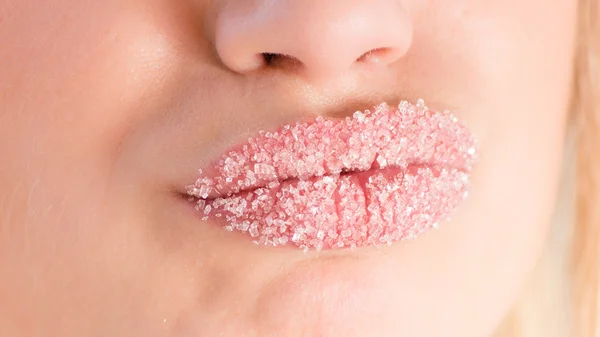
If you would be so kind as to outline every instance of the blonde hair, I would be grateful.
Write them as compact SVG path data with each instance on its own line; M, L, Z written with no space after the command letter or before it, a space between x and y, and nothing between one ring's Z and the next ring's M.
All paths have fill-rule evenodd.
M572 146L567 146L565 161L565 176L559 201L554 226L548 247L531 281L524 290L523 295L495 334L504 337L600 337L600 0L580 0L577 52L574 67L574 87L572 95L572 122L570 126L574 134L575 152Z
M574 316L575 332L582 337L600 337L600 155L600 66L599 62L600 52L600 1L592 0L584 0L581 5L580 14L580 39L576 69L577 76L575 84L574 98L578 135L576 212L576 225L573 232L572 259Z

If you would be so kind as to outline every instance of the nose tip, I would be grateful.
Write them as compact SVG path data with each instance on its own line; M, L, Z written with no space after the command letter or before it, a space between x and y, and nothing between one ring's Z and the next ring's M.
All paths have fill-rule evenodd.
M239 73L247 73L276 63L276 67L298 70L310 77L327 77L338 76L356 66L362 64L384 66L393 63L403 56L409 48L412 40L412 27L407 11L395 0L231 0L221 8L216 21L215 38L216 50L223 63L232 70Z

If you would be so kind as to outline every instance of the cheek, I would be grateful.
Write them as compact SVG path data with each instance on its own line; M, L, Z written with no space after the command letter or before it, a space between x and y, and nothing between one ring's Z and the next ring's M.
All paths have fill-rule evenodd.
M147 18L131 16L128 12L127 4L105 2L101 5L71 1L52 1L42 4L35 3L36 11L27 12L35 4L25 1L9 7L0 32L0 42L4 47L0 55L5 62L0 63L0 87L5 88L0 95L0 149L7 161L2 167L4 183L11 187L25 190L42 189L41 193L55 194L67 199L77 195L95 195L99 197L78 200L92 202L102 199L109 179L114 179L114 162L118 156L122 142L134 125L150 111L162 111L156 107L166 104L156 92L164 92L165 74L175 72L165 65L171 57L172 47L163 35L150 33L152 26Z
M438 280L444 283L418 295L412 312L431 304L431 316L436 315L438 326L453 326L449 331L484 330L494 326L513 303L524 281L533 268L544 244L556 197L572 83L573 52L575 48L576 2L564 1L549 7L540 2L463 1L439 4L440 17L428 26L432 32L452 32L437 46L440 55L445 50L452 51L438 61L433 59L430 64L444 64L439 73L449 74L455 84L447 84L448 88L457 87L460 97L465 100L461 107L468 108L467 122L479 139L480 158L474 171L471 196L453 217L452 221L435 233L418 241L410 250L415 252L411 258L402 257L402 266L423 263L429 255L435 266L410 289L417 289L428 280ZM431 326L415 315L407 324L415 322L421 327ZM476 318L468 324L460 317ZM398 279L407 279L399 274Z
M125 2L47 1L21 1L8 5L1 2L2 28L0 32L0 74L0 152L3 159L0 168L0 279L0 295L8 304L17 324L30 325L32 318L39 322L37 327L47 326L74 331L87 331L91 321L103 322L104 327L95 327L94 333L112 335L119 316L143 315L148 309L146 292L151 282L144 283L140 261L152 259L136 248L144 236L140 220L132 215L138 204L124 211L113 206L127 198L111 188L120 174L114 170L114 161L118 154L121 140L146 111L164 103L154 93L162 90L166 73L174 71L164 66L172 47L161 34L149 34L152 26L147 18L130 16ZM60 313L47 310L61 305ZM67 322L60 317L74 317Z
M469 270L478 272L470 278L480 283L472 285L476 292L490 297L496 303L508 308L520 288L523 279L530 273L543 247L556 199L572 85L573 53L575 49L576 3L564 1L548 7L536 0L504 7L486 11L506 18L481 22L481 27L472 31L488 34L477 37L481 44L478 69L485 84L480 91L482 99L476 108L481 117L474 118L480 129L480 160L473 181L472 198L463 210L468 210L468 229L462 226L462 214L457 216L455 223L466 231L456 233L469 249L463 250L465 265ZM494 26L492 22L503 23Z
M484 52L479 59L482 63L480 68L485 70L481 77L495 79L486 85L485 104L480 111L486 122L481 137L481 178L486 180L478 187L494 202L496 211L489 214L500 214L502 209L506 217L504 226L513 226L517 230L526 230L534 224L547 224L553 208L558 180L571 94L575 44L576 2L563 1L549 8L545 7L537 0L524 3L522 9L517 10L512 6L497 10L494 15L512 15L512 20L504 20L504 25L479 30L490 34L489 38L479 37L488 48L480 48ZM520 229L518 224L532 224ZM535 17L531 18L531 13L536 13ZM508 25L511 21L516 24Z

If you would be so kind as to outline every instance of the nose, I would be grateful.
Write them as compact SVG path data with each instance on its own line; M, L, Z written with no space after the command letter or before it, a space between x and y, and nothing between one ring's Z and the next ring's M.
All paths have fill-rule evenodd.
M330 77L339 76L353 68L361 66L386 66L400 59L409 49L412 39L412 26L408 13L398 0L226 0L217 15L215 31L215 47L222 62L233 71L240 73L247 73L265 67L271 66L300 72L309 77Z

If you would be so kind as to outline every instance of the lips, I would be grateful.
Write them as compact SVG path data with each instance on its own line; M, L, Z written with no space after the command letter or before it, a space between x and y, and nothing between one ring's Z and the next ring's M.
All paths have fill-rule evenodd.
M387 244L415 237L431 228L437 227L439 221L448 217L467 195L469 175L476 156L475 140L469 131L450 112L437 112L429 110L420 99L415 106L403 101L396 109L381 103L372 111L356 112L351 119L336 120L319 117L313 122L285 126L275 132L262 132L238 147L224 154L210 167L211 175L201 173L196 182L188 187L188 194L194 198L201 219L223 224L225 229L245 233L257 244L274 246L291 245L306 250L338 249Z

